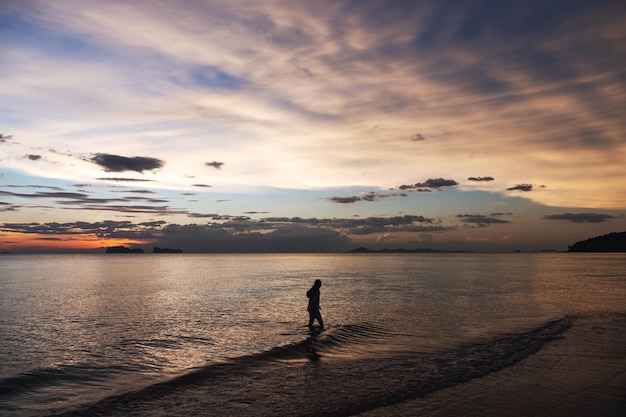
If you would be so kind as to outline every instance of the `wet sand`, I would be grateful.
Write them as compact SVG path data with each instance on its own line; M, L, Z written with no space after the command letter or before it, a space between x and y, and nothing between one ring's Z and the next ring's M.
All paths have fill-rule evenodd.
M418 415L424 417L457 416L521 416L554 417L577 416L626 416L626 316L612 315L608 317L575 318L572 327L558 339L548 343L538 352L511 366L477 379L429 394L420 398L358 414L359 417L405 417Z

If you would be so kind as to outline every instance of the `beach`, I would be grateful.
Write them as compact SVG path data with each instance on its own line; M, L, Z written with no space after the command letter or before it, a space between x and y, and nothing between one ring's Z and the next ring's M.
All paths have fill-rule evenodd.
M538 417L597 416L626 416L626 315L601 318L583 317L575 319L571 328L564 332L561 337L544 345L540 351L511 366L459 385L432 393L417 399L359 414L358 417L415 416L433 417L448 416L534 416Z

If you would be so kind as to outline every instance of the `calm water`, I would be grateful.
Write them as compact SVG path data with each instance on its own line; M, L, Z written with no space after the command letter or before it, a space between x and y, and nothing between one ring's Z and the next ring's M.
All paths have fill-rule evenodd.
M3 255L0 259L0 415L45 415L130 392L235 359L290 349L312 339L307 329L306 292L316 278L322 279L322 313L328 328L320 335L321 357L327 363L411 356L432 357L459 346L487 341L506 335L526 332L567 315L576 316L626 312L626 258L625 254L371 255L353 254L319 255L215 255L168 254L102 255Z

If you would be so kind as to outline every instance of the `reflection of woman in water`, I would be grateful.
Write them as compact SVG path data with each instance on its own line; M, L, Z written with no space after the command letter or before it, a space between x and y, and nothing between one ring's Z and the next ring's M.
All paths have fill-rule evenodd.
M308 326L312 328L314 320L317 320L321 328L323 328L323 321L321 316L319 302L320 304L320 294L321 280L317 279L314 283L313 287L307 291L306 295L309 299L308 306L307 310L308 310L310 316Z

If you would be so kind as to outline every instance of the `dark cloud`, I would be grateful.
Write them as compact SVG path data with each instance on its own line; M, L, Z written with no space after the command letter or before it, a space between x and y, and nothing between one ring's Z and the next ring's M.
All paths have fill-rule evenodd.
M80 205L80 210L99 211L112 211L122 213L130 213L137 214L141 213L146 214L150 214L162 216L175 215L187 215L188 211L184 209L177 209L164 205L160 206L148 205L120 205L100 204L102 205L94 204L85 204L82 202L79 201L75 202L71 202L61 203L68 205L73 204ZM67 208L73 210L74 208Z
M354 203L360 201L361 201L361 197L356 196L352 196L350 197L333 197L329 198L329 201L334 203L347 204Z
M565 221L573 223L602 223L608 220L619 218L612 215L596 213L563 213L565 214L547 215L542 218L548 220L552 220Z
M135 189L137 190L114 190L111 192L120 193L128 193L147 194L157 194L153 191L140 189Z
M371 217L364 219L327 219L290 217L275 217L253 220L246 216L214 216L213 222L203 225L169 225L163 229L163 244L184 248L192 247L199 251L226 252L251 252L255 251L278 252L316 251L325 252L351 249L351 240L346 236L350 234L361 235L378 233L408 231L415 232L439 232L447 229L435 223L435 219L429 219L422 216L401 216L386 218Z
M401 190L408 190L414 192L432 192L432 189L428 188L414 188L414 186L412 185L402 185L398 187Z
M418 183L411 185L402 185L397 188L404 190L408 190L422 192L428 189L438 189L442 187L455 186L459 184L455 180L440 178L436 178L434 179L429 179L422 183Z
M17 211L19 207L20 206L16 206L9 203L4 202L0 202L0 212L10 212Z
M83 193L61 192L39 192L30 194L20 193L15 193L4 191L0 191L0 195L11 197L30 198L46 198L77 199L88 198L88 195Z
M426 138L423 134L419 133L414 134L416 135L411 136L411 141L422 141L426 140Z
M218 216L217 214L209 214L199 213L195 213L191 212L193 213L188 213L187 216L191 218L214 218Z
M498 218L496 217L500 215L499 213L492 213L491 217L489 216L474 214L462 214L456 215L460 220L467 225L471 225L474 227L487 227L496 224L506 224L512 222Z
M131 202L134 201L143 201L151 203L167 203L170 201L166 199L149 198L141 197L126 197L122 200Z
M60 187L54 186L31 185L1 185L0 187L5 188L26 188L45 189L57 191L61 191L64 190Z
M0 144L2 143L6 143L11 140L13 139L12 135L5 135L1 133L0 134Z
M114 172L133 171L141 173L147 170L153 170L161 168L165 165L164 161L155 158L147 157L126 157L117 155L102 153L96 153L91 159L91 161L103 167L106 172Z
M416 215L410 215L390 217L370 217L362 219L328 219L289 217L271 217L254 220L247 216L214 215L193 213L189 217L210 218L206 224L189 224L185 225L169 224L162 220L150 222L136 223L128 221L79 222L69 223L10 223L0 224L0 232L36 234L61 238L65 235L88 234L103 238L132 239L145 239L155 245L180 248L187 252L334 252L352 249L352 245L349 235L361 235L397 232L421 232L429 234L449 230L434 219ZM114 207L108 206L103 208L134 213L145 211L154 215L161 214L157 211L162 208L168 215L172 211L165 207Z
M126 178L120 177L99 177L101 178L96 178L96 180L108 181L121 182L153 182L153 180L145 179Z
M129 221L116 221L106 220L97 222L75 222L61 223L57 222L43 223L7 223L0 225L0 231L29 234L50 235L59 235L52 238L61 238L62 235L92 235L101 238L142 239L156 239L160 234L165 223L161 221L138 223L133 223Z
M219 170L220 169L221 169L224 164L223 162L214 161L212 162L206 162L205 165L211 167L212 167Z
M518 184L518 185L505 189L508 191L518 191L529 192L533 190L533 185L531 184Z
M42 157L41 155L29 154L27 155L24 156L24 157L32 161L37 161L41 159Z
M201 187L208 188L212 187L211 185L203 184L192 184L192 186L197 187Z
M167 205L156 205L170 202L166 199L131 196L116 198L94 198L85 193L63 192L64 191L52 192L18 193L4 191L0 191L0 196L34 199L55 199L62 209L67 210L96 211L112 211L122 213L141 213L152 214L161 216L170 215L188 215L188 210L173 208ZM148 204L138 204L136 203L150 203Z
M70 201L61 202L61 204L86 204L95 203L126 202L143 201L153 203L161 203L168 202L168 200L142 197L105 198L93 198L88 195L90 194L83 193L65 192L61 191L55 192L39 192L27 194L25 193L16 193L5 191L0 191L0 195L11 197L28 198L44 198L65 199L69 199Z
M470 177L467 179L468 181L483 182L494 181L494 178L490 176L485 176L487 177Z
M329 198L328 201L335 203L343 204L347 204L354 203L360 201L366 201L370 202L377 201L381 199L395 197L404 197L407 195L404 193L378 193L373 191L365 193L361 196L334 197Z

